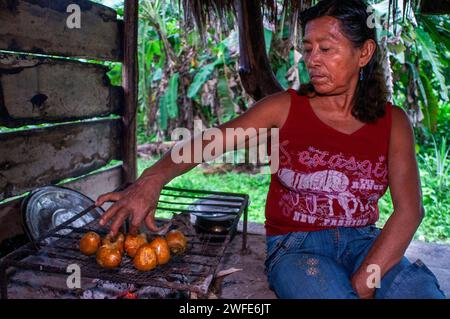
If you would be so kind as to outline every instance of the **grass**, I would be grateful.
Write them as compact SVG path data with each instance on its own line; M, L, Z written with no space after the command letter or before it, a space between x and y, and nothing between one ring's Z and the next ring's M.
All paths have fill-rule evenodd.
M270 180L270 175L264 174L229 173L223 174L203 174L201 167L197 167L187 173L176 178L169 183L168 186L195 189L241 193L249 194L250 198L249 215L249 220L264 223L264 206ZM146 161L139 159L138 164L139 176L142 171L153 163L153 161Z
M223 174L204 174L200 167L197 167L187 173L176 178L169 183L168 186L196 189L242 193L246 193L250 195L249 220L255 222L264 223L265 218L264 214L266 198L270 182L270 175L266 174L254 174L230 172ZM447 195L447 188L440 188L435 185L438 178L432 173L433 163L419 160L421 178L422 182L423 200L426 212L426 215L415 235L415 239L430 242L450 243L450 201ZM393 210L393 207L389 191L387 191L385 195L379 200L380 216L377 226L382 227L389 217ZM154 161L146 161L139 159L138 163L139 175L147 167L149 167ZM448 181L448 176L444 179Z

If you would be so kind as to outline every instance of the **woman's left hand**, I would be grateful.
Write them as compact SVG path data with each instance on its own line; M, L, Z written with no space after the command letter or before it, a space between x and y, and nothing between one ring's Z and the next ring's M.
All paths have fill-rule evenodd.
M354 273L354 274L351 279L351 283L353 287L359 298L364 299L372 299L374 298L375 288L370 288L368 285L368 278L372 273L364 271L360 269Z

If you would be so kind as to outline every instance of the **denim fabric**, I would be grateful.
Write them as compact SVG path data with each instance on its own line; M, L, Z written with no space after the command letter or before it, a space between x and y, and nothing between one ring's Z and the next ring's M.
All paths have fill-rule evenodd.
M295 232L284 235L267 236L267 255L265 263L269 284L279 298L323 299L327 298L340 299L340 298L353 299L359 298L351 285L350 278L359 268L381 230L372 225L364 227L354 228L338 227L333 229L310 232ZM413 264L404 256L400 262L389 270L381 279L380 288L376 289L374 297L378 299L440 299L445 297L434 274L430 271L422 261L418 260Z

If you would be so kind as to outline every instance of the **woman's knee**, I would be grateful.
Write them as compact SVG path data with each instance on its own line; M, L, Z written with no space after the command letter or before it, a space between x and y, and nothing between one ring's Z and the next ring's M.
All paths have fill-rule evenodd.
M406 257L402 261L391 270L394 275L393 278L389 278L389 271L386 275L388 281L382 279L381 286L377 291L376 298L394 299L444 299L445 296L440 287L437 279L428 267L420 260L418 260L414 263L407 262ZM396 270L395 267L401 267Z
M351 285L348 275L342 267L336 262L327 257L307 254L290 254L282 257L269 273L269 284L279 298L288 299L351 299L358 298Z

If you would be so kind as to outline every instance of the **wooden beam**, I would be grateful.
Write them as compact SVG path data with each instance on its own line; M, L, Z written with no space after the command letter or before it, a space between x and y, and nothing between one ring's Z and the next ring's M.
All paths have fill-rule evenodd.
M121 124L119 120L104 119L99 120L57 125L33 129L16 131L5 133L0 133L0 200L10 197L15 196L39 186L56 183L64 179L79 176L101 167L114 159L120 159L119 142Z
M119 164L104 170L96 172L80 177L68 182L57 184L80 192L89 197L95 201L99 195L112 191L122 184L122 165ZM5 239L23 233L22 224L22 217L20 207L21 201L25 198L28 193L26 193L6 203L0 204L0 242ZM106 209L112 204L104 204L103 208Z
M239 46L240 50L239 61L240 64L239 69L240 78L246 92L257 101L266 96L284 90L274 75L271 68L268 57L266 53L263 24L263 20L261 12L261 0L250 1L244 0L236 0L235 3L237 14L239 33Z
M125 107L123 119L124 128L122 142L122 156L124 164L124 182L128 182L132 183L136 180L137 172L137 156L136 133L137 100L138 98L138 66L137 47L138 25L138 0L125 0L124 9L124 42L123 46L124 50L123 73L123 85L125 101Z
M112 86L107 75L108 68L99 64L85 63L63 59L46 58L27 55L0 54L0 125L11 127L48 122L65 122L99 116L105 116L112 113L121 114L121 107L123 107L123 93L121 87Z

